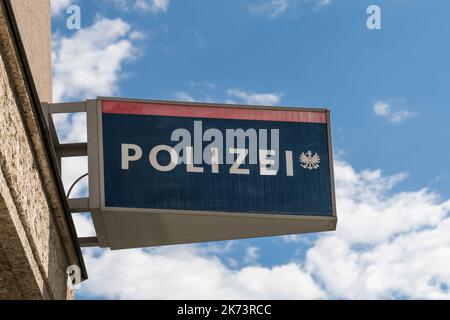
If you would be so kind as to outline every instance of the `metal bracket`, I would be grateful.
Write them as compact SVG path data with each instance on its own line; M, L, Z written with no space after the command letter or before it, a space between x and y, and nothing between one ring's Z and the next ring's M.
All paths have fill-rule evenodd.
M98 150L96 116L97 118L97 100L89 100L85 102L54 103L54 104L43 103L42 107L44 111L44 115L47 122L58 162L60 173L62 173L62 169L61 164L62 158L87 156L89 163L89 173L95 170L90 160L98 161ZM58 137L55 125L52 116L54 114L66 114L68 113L85 113L87 122L87 134L89 142L73 143L61 143ZM76 198L68 199L69 207L72 214L76 213L91 212L96 231L103 240L105 233L103 229L103 224L99 222L98 211L100 204L98 192L97 193L99 183L96 179L97 175L93 174L89 176L89 198ZM79 239L80 246L87 247L99 246L99 237L88 237Z
M77 213L88 212L90 211L89 204L89 198L77 198L75 199L68 199L70 209L72 213Z
M88 148L87 143L68 143L66 144L61 144L55 145L55 147L56 155L61 158L64 157L71 157L88 156Z
M82 237L78 239L79 243L81 247L97 247L99 246L98 239L97 237Z

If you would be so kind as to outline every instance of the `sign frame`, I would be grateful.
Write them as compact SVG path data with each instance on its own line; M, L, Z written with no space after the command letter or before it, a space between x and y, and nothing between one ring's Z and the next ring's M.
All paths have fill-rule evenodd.
M304 222L306 227L303 232L332 231L336 229L337 221L333 159L333 154L331 133L330 110L326 108L311 108L230 104L157 100L134 99L110 97L100 97L86 102L88 137L89 196L89 207L91 211L100 247L110 247L114 249L119 249L131 247L138 247L131 244L118 245L118 239L112 241L111 235L108 231L111 227L110 216L115 215L122 218L124 214L145 219L143 215L165 215L183 217L206 219L216 218L221 219L251 219L257 224L268 220L279 221L282 225L286 221ZM160 209L113 207L106 207L105 202L104 170L103 145L102 109L102 101L119 101L137 103L152 103L172 105L177 105L199 107L227 107L247 109L322 112L326 114L326 118L328 145L328 159L330 178L330 190L332 215L328 216L318 215L298 215L282 213L254 213L182 210ZM176 241L167 244L185 243ZM226 240L227 239L215 239L209 241ZM278 233L280 235L293 233ZM164 245L164 243L153 245ZM248 238L247 235L241 238ZM200 240L195 242L204 242Z

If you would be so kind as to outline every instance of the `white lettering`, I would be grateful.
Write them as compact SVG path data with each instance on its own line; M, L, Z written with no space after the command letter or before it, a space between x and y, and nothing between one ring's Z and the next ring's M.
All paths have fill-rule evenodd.
M186 148L187 162L186 164L187 172L199 173L203 173L203 167L196 167L195 168L194 163L193 147L189 146L187 147Z
M132 144L122 144L121 147L121 153L122 170L128 170L129 168L129 162L131 161L135 161L139 160L142 156L142 150L138 145ZM134 154L132 155L131 156L129 152L130 150L134 150Z
M177 166L178 162L178 155L176 151L172 147L165 145L158 145L152 149L149 155L149 160L152 166L157 170L163 172L167 172L171 171ZM167 165L163 166L158 162L157 157L158 153L162 151L165 151L169 153L170 157L170 161Z
M211 148L211 159L212 173L219 173L219 149L217 148Z
M271 159L267 157L270 156L275 156L276 154L275 150L259 150L260 171L260 175L266 175L268 176L277 175L277 170L273 168L276 164L274 159Z
M286 175L289 176L294 176L293 169L293 156L292 151L287 151L285 152L286 156Z
M246 158L248 154L248 150L239 148L235 149L236 148L229 148L230 154L237 154L238 156L236 160L232 165L230 169L230 173L233 174L242 174L249 175L251 170L247 169L243 169L239 167L244 163Z

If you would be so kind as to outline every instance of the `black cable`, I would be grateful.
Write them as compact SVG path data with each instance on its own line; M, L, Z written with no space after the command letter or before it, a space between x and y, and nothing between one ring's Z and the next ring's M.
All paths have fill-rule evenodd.
M85 177L88 176L88 173L86 173L81 176L72 184L67 193L67 198L68 200L71 193L72 190L77 183Z

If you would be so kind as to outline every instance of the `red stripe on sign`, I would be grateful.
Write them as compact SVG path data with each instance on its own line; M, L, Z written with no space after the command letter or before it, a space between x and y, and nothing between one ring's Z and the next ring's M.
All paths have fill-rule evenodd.
M149 115L200 118L235 119L246 120L252 120L290 122L319 123L327 123L326 113L322 111L283 110L246 108L242 108L219 106L205 106L157 103L151 102L147 103L123 101L102 101L102 113L120 114Z

